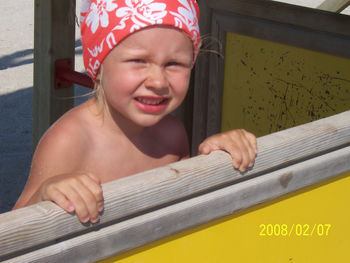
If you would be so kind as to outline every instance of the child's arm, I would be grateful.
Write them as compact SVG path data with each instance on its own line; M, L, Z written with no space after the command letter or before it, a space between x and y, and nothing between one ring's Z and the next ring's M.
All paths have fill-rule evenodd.
M213 151L218 150L223 150L227 152L232 156L233 162L233 166L241 172L244 172L248 167L252 167L254 163L257 152L257 142L256 138L253 134L246 131L242 129L233 130L226 132L217 134L210 137L203 141L199 146L199 154L208 154Z
M94 222L98 221L99 213L103 208L103 201L102 190L99 179L94 175L82 172L76 173L77 164L81 163L87 150L89 144L84 142L84 133L72 127L74 125L66 125L61 123L53 127L44 135L39 144L34 155L29 178L23 191L14 208L15 209L19 208L47 200L54 202L68 212L75 212L81 222Z

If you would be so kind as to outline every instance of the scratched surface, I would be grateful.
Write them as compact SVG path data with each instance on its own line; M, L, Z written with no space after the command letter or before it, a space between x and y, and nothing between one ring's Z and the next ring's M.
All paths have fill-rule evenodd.
M228 33L226 45L223 101L222 110L222 131L237 128L244 128L253 132L258 136L262 136L277 131L336 114L350 109L350 60L326 54L236 34Z

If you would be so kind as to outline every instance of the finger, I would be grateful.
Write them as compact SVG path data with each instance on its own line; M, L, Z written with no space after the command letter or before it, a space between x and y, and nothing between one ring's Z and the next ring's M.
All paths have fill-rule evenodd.
M87 199L85 191L85 187L80 183L79 184L79 180L76 180L73 184L65 185L64 192L64 194L68 200L72 203L75 209L75 212L77 216L82 223L87 223L90 219L91 218L89 210L87 206L87 202L85 200Z
M89 190L83 182L88 181L90 185L95 185L97 189L100 187L93 179L88 176L84 174L77 174L73 176L65 176L63 175L49 183L44 189L44 193L49 197L44 200L52 200L60 206L67 211L74 211L81 222L85 223L92 219L93 223L98 221L98 213L97 202L95 198L93 193Z
M94 197L94 202L92 203L96 203L96 208L98 212L102 212L104 208L104 204L103 191L101 185L97 183L97 181L92 179L91 174L88 174L88 177L84 177L82 178L82 182L84 185L91 193Z
M258 150L257 144L257 140L256 138L252 133L246 132L246 136L248 144L247 145L249 148L249 154L250 160L249 167L252 167L254 164L255 160Z
M89 189L94 196L97 202L103 201L103 193L101 185L96 181L97 180L92 179L91 174L88 174L88 176L81 177L80 179L83 185L88 189Z
M237 147L241 154L241 161L240 166L238 169L242 172L244 172L248 167L252 167L254 163L256 153L256 146L252 144L254 144L256 140L254 135L248 132L243 129L239 130L237 130L236 136L237 134L238 138L232 137L232 140L236 139L236 141Z
M243 145L241 150L242 160L241 164L239 168L240 171L242 172L246 171L247 168L253 165L254 155L253 151L248 144L250 144L246 141L243 141L242 143Z
M247 153L248 155L246 156L248 164L248 167L252 167L254 164L255 159L256 155L256 150L254 145L252 145L250 139L249 141L247 137L246 138L243 142L247 151Z
M256 155L258 152L258 150L257 139L255 135L251 133L246 131L246 136L251 145L254 149Z
M200 155L201 154L208 154L213 151L221 149L216 145L216 144L208 142L203 142L199 147L198 151Z
M243 136L242 141L241 141L243 146L242 147L242 159L243 159L240 167L239 170L243 172L244 171L249 167L252 167L254 164L256 155L256 151L255 148L247 138L246 136Z
M101 185L101 181L100 178L95 175L91 173L86 173L86 175L99 185Z
M79 219L81 223L86 223L88 222L90 218L89 216L89 212L83 199L80 193L82 186L76 178L72 178L69 182L66 181L61 183L56 186L58 190L59 191L64 195L66 199L70 201L74 208L75 213ZM73 187L77 185L79 186L77 187Z
M235 140L234 143L228 144L223 148L223 149L231 155L233 167L236 169L239 169L241 165L243 160L242 147L241 143L239 140Z
M90 221L92 223L96 223L99 219L99 213L98 208L97 201L94 196L90 189L86 187L82 182L80 187L77 183L77 185L73 185L73 187L76 193L78 193L79 197L82 201L82 202L80 207L76 207L76 212L79 218L84 220L84 222ZM80 213L81 210L81 215Z
M230 137L228 136L223 136L222 133L218 139L209 138L199 146L199 153L204 154L208 154L213 151L218 150L222 150L227 152L231 155L234 168L238 169L240 165L241 159L240 154L239 156L238 151L236 143L232 144L233 143L221 143L222 141L227 142L233 142L236 140L226 139Z
M234 130L236 131L231 131L228 133L229 140L226 141L228 142L224 144L223 150L224 150L230 154L232 158L232 163L234 168L239 170L244 159L244 152L243 152L245 148L244 144L242 142L242 131L240 130Z
M239 170L240 172L244 172L248 166L249 162L249 154L247 150L247 148L242 142L238 144L235 145L237 146L229 151L231 151L231 155L233 160L233 164L235 168Z
M231 155L233 167L236 169L239 169L241 165L242 160L242 156L240 152L237 151L237 149L233 149L228 151Z
M202 143L202 145L201 143L198 149L198 153L201 154L205 154L205 155L209 154L210 150L210 147L206 144Z
M69 213L73 213L75 210L75 209L72 203L67 199L65 195L58 190L53 187L52 188L49 192L50 193L49 195L44 197L43 200L49 200L54 202L55 203L67 212Z

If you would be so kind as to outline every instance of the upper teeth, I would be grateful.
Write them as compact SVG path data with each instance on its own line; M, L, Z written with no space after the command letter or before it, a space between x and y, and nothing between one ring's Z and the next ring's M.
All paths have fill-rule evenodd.
M164 100L162 99L153 99L141 98L137 98L137 100L141 102L141 103L153 105L157 105L161 103Z

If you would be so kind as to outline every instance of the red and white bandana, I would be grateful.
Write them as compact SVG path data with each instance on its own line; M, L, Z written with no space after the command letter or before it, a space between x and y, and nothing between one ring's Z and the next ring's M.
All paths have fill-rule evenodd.
M182 30L189 35L192 40L194 49L194 61L200 49L200 35L198 22L199 18L199 7L195 0L83 0L81 14L81 33L82 37L84 65L89 76L94 80L102 62L107 55L119 42L132 33L149 26L156 25L164 25L173 26Z

